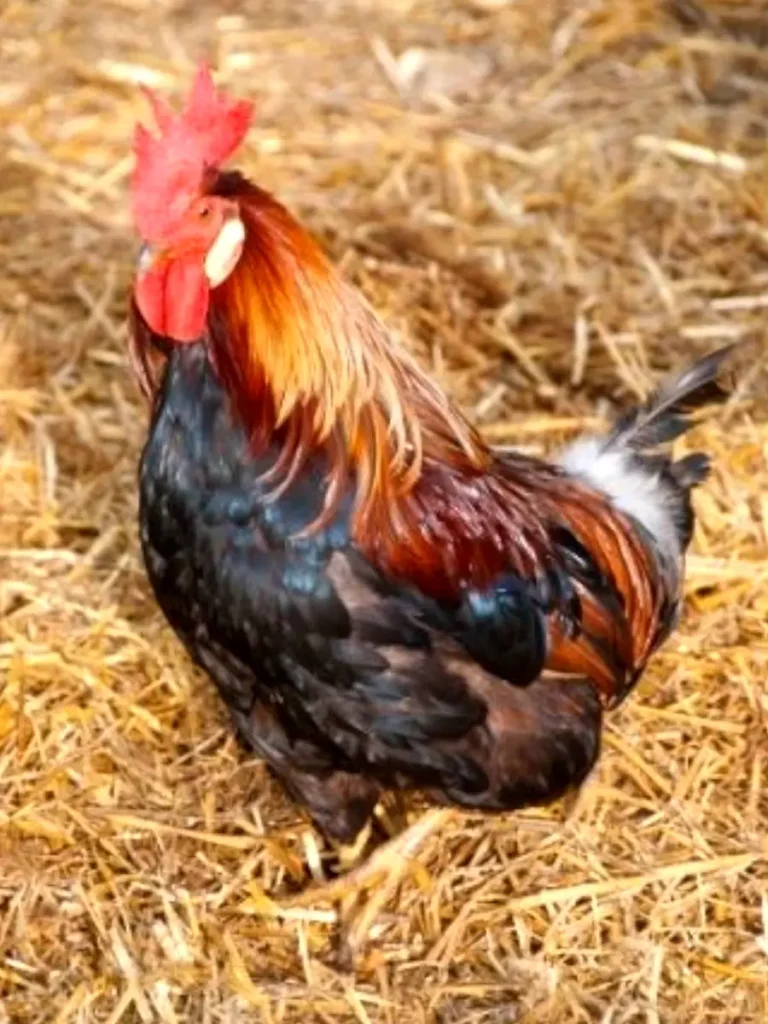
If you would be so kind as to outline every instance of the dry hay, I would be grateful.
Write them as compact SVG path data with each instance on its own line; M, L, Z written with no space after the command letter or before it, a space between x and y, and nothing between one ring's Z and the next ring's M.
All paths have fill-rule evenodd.
M0 471L0 1021L162 1021L441 1022L744 1022L768 1020L767 799L768 434L765 323L768 316L768 17L762 3L631 0L382 0L378 3L157 0L7 0L0 15L0 292L2 381ZM684 623L627 705L610 719L601 766L567 817L561 807L493 818L457 816L423 846L420 865L391 884L354 970L338 954L344 903L315 896L290 903L318 864L312 832L262 769L237 751L209 685L192 671L150 597L136 548L135 470L146 421L126 366L124 309L135 249L125 205L131 124L144 110L137 82L178 90L204 52L235 91L258 94L260 114L242 163L294 207L493 438L546 450L607 410L646 391L660 372L733 337L755 337L760 350L731 405L690 440L711 450L717 467L697 503L700 516Z

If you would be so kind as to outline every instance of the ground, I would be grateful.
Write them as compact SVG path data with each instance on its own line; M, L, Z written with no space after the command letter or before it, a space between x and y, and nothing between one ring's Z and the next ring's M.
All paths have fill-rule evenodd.
M764 370L768 300L768 16L763 3L632 0L362 0L358 3L165 0L7 0L0 12L0 688L0 1022L348 1022L402 1024L759 1022L768 1019L768 687L768 378ZM647 392L664 371L731 339L752 340L733 400L686 441L712 453L715 472L700 494L684 621L626 705L609 719L601 762L575 805L490 818L458 815L443 823L382 891L380 913L365 922L365 943L350 957L345 928L351 899L320 888L319 839L262 769L238 751L208 682L194 672L157 610L144 577L136 539L136 469L147 417L127 367L125 307L136 249L126 205L132 125L146 113L138 83L178 93L201 56L210 56L221 82L258 100L258 119L240 164L298 213L492 439L543 451Z

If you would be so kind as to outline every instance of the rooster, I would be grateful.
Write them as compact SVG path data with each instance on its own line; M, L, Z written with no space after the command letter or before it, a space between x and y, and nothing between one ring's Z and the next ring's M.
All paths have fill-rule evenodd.
M340 276L321 249L283 205L237 171L222 168L248 132L253 107L220 93L202 64L180 114L148 90L159 134L137 126L131 208L142 244L132 295L131 357L141 388L152 403L151 427L140 466L140 535L147 572L161 609L195 661L213 679L244 745L261 757L331 843L350 844L362 832L384 790L419 790L440 804L497 812L552 801L580 786L598 758L603 712L623 701L679 618L685 553L693 530L692 491L708 474L708 458L696 453L675 461L663 447L690 427L690 412L726 394L717 379L730 348L717 351L687 368L603 436L580 439L555 464L488 445L452 402L397 343L360 293Z

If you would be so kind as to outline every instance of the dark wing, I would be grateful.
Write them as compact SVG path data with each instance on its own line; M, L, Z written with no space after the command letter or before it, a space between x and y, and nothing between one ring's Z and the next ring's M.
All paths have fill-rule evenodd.
M456 606L446 607L382 575L355 550L335 552L327 573L347 603L356 644L372 644L404 687L401 695L435 693L452 708L451 730L432 730L429 717L417 733L413 724L383 733L389 758L406 737L415 741L405 768L409 784L432 789L436 795L464 806L486 809L506 809L552 800L583 780L598 755L601 719L600 700L593 685L542 673L546 657L545 611L548 592L510 575L484 592L468 591ZM419 706L409 707L407 697L401 708L407 716L419 713ZM458 777L452 770L457 756L465 768Z

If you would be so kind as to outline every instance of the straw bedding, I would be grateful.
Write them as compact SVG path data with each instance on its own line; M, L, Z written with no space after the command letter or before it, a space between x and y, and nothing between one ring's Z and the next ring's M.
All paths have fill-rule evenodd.
M0 1022L217 1022L409 1024L758 1022L768 1019L768 743L768 385L765 332L768 310L768 13L762 3L635 0L362 0L358 3L161 0L6 0L0 17ZM147 419L126 366L124 313L135 251L126 205L132 123L145 113L138 82L178 92L203 54L212 58L222 84L258 98L259 118L240 164L294 208L492 439L546 452L648 390L663 371L730 339L753 339L733 400L686 441L711 451L716 469L696 500L699 516L683 623L626 706L611 717L599 768L575 804L493 818L459 815L440 820L409 864L391 865L380 889L361 893L323 886L320 842L263 770L237 750L209 684L192 670L150 597L137 550L135 470Z

